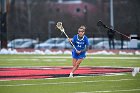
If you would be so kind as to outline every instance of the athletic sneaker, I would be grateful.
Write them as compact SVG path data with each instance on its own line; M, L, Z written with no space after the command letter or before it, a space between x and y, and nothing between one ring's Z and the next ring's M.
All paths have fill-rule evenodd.
M69 77L73 77L73 73L70 73Z
M139 72L139 68L137 67L135 67L132 72L132 76L134 76Z

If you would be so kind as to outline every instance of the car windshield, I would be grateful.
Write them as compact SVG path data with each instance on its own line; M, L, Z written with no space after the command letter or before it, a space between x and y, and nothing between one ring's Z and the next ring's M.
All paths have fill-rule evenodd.
M52 44L56 42L56 40L48 40L46 43Z
M16 45L21 45L26 42L28 41L21 41L23 42L19 41L14 41L10 43Z
M58 38L60 39L54 38L50 38L52 39L48 39L45 43L51 44L60 43L64 41L66 39L62 38Z
M55 43L60 43L64 41L65 40L59 40Z

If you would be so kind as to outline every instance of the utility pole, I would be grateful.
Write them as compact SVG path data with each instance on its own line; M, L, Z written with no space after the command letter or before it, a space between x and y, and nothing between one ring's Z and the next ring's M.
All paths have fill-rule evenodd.
M84 23L87 27L88 19L88 9L86 5L85 4L83 12L84 14Z
M114 14L113 11L114 13L113 8L113 0L110 0L110 24L112 27L113 30L114 28Z

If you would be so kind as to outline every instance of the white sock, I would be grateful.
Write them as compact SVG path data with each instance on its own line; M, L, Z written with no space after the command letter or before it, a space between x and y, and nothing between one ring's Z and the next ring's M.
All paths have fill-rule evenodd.
M137 66L136 70L137 74L139 72L139 68Z
M73 75L72 71L70 74L71 75Z

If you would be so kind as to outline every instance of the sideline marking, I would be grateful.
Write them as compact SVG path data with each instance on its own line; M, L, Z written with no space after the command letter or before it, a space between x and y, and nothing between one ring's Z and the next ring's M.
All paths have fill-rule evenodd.
M86 92L74 92L77 93L103 93L116 92L125 92L136 91L140 91L140 87L139 89L133 89L121 90L115 90L109 91L111 90L102 91L98 91Z
M110 90L104 91L94 91L91 93L101 93L114 92L122 92L135 91L140 91L140 87L139 89L133 89L121 90L116 90L108 91ZM77 92L75 93L79 93L81 92ZM87 91L87 93L88 93L88 92ZM89 91L89 93L90 93L90 92Z
M68 59L73 57L69 56L43 56L45 57L39 56L40 57L36 56L38 57L30 57L30 59L20 58L10 58L8 59L17 60L31 60L29 59L34 60L41 58L45 59L48 58L46 59L51 58L55 59L53 58L58 59ZM85 58L94 59L140 59L140 57L106 57L108 56L104 57L96 57L92 56L88 56ZM1 58L0 60L9 60L7 59L3 59Z
M28 83L24 84L26 83L20 84L13 84L9 85L11 84L7 85L0 85L1 86L5 86L9 87L12 86L10 87L15 86L36 86L40 85L38 86L43 85L56 85L60 84L58 85L65 84L72 84L85 83L93 83L106 82L112 82L125 81L132 81L136 79L121 79L119 80L103 80L89 81L75 82L65 82L51 83L42 83L34 84Z

